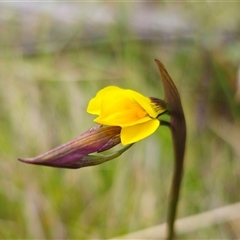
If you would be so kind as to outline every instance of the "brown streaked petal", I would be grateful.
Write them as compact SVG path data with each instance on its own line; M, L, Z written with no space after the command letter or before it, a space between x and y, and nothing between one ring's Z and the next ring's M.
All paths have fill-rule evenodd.
M105 155L98 154L94 155L88 155L84 156L78 160L67 165L64 166L67 168L72 168L72 169L85 167L89 166L93 166L98 165L105 162L109 161L118 157L119 156L131 147L134 143L132 144L130 144L111 154Z
M17 160L27 163L31 164L42 165L61 168L78 168L79 164L75 165L74 162L84 161L84 157L91 153L100 152L104 151L113 147L121 142L120 135L121 127L115 126L107 126L97 125L84 133L77 138L71 141L53 149L45 153L33 158L28 158L24 159L20 158Z
M156 117L158 117L163 114L167 112L168 110L168 106L165 101L154 97L150 97L151 102L154 110L157 112L161 110L164 110Z

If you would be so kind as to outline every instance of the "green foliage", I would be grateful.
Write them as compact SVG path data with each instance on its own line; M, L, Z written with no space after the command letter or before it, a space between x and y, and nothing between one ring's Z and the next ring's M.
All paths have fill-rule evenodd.
M0 46L4 48L0 62L0 194L0 239L36 239L45 238L92 239L97 238L104 239L165 222L168 195L172 171L173 157L171 137L167 128L159 128L156 134L138 143L117 159L99 166L77 170L63 170L24 164L17 161L17 157L33 157L74 138L94 125L92 116L86 114L86 105L98 90L108 85L116 85L138 91L145 95L162 98L163 92L158 71L153 59L157 58L163 62L179 90L186 116L188 131L185 173L181 195L178 216L183 217L239 201L240 172L239 155L239 98L237 98L236 79L238 59L234 57L239 47L234 45L236 49L229 48L228 43L211 45L206 49L200 40L202 35L219 28L226 18L208 17L206 29L203 19L207 14L203 9L208 9L209 13L215 13L216 8L231 18L231 23L240 19L229 13L239 8L231 6L225 8L221 5L204 5L185 3L189 10L186 14L189 19L197 19L199 37L188 44L180 42L163 43L159 40L144 40L133 38L134 34L127 31L124 19L111 26L105 41L99 42L85 46L72 46L71 42L75 43L74 39L65 42L66 46L61 45L55 53L50 53L42 46L36 46L35 56L27 56L20 50L17 34L19 25L13 25L14 18L4 23L9 32L0 41ZM213 238L230 237L224 228L215 227L197 235L191 235L183 237L205 237ZM46 19L35 28L41 38L50 31ZM167 10L172 9L174 4L156 5ZM79 22L72 31L80 31L82 26ZM207 43L211 43L212 38L203 38Z

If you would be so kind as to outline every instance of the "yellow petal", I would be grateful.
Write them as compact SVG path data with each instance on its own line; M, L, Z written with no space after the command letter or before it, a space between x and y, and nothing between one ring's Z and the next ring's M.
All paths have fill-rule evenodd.
M104 97L105 96L109 93L114 94L114 92L118 91L122 91L122 89L118 87L114 86L108 86L99 91L93 99L91 99L88 105L87 110L88 113L96 115L100 115L101 111L102 101Z
M113 126L127 127L131 126L145 122L152 120L149 116L144 117L140 118L136 118L135 112L127 111L129 112L118 113L103 117L100 116L95 119L94 118L94 122L104 125Z
M124 90L120 90L118 91L110 92L105 95L102 100L101 109L101 115L102 117L117 113L118 112L122 112L128 110L132 104L131 100L127 97L124 94Z
M148 121L151 119L148 115L146 111L137 103L132 101L121 92L120 94L116 93L114 94L114 98L111 99L111 101L106 101L108 100L104 98L102 102L102 110L100 115L94 121L101 124L113 126L119 126L123 127L128 126L132 126L132 125Z
M127 127L122 128L120 136L122 145L125 145L136 142L142 139L147 137L156 131L156 130L160 124L159 120L155 119L150 120L150 121Z
M126 90L127 93L130 98L134 99L134 101L136 101L152 118L157 118L157 116L161 113L165 112L166 110L166 108L162 108L161 106L156 105L156 103L151 101L151 98L147 97L144 96L134 91L130 90Z

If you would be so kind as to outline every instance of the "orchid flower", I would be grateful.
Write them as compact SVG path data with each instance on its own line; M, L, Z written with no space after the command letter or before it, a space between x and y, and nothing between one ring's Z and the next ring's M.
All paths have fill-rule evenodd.
M108 161L119 156L135 143L145 138L154 133L161 123L158 117L167 112L167 106L164 101L156 98L143 96L142 94L128 89L124 89L114 86L108 86L99 91L94 98L90 100L87 108L87 112L98 116L94 121L99 124L84 133L77 138L69 142L51 150L34 158L20 159L19 160L26 163L63 168L78 168L95 165ZM120 143L124 146L120 151L116 151L112 154L108 155L100 155L99 152L103 152L111 148ZM95 155L90 155L93 153L98 153Z
M171 130L174 150L174 169L169 200L167 222L167 239L171 240L175 238L174 227L174 223L176 215L180 189L183 172L183 167L186 138L186 124L183 110L178 90L164 66L159 60L155 60L161 74L164 91L164 101L157 98L143 96L142 94L128 89L124 89L114 86L106 87L99 91L93 99L91 99L87 108L87 112L98 116L93 120L98 124L75 139L52 150L33 158L19 159L21 161L26 163L63 168L78 168L100 164L115 158L119 156L128 149L135 143L153 134L160 125L168 126ZM108 155L101 155L99 154L121 143L124 147ZM159 116L166 113L170 115L170 122L159 120Z

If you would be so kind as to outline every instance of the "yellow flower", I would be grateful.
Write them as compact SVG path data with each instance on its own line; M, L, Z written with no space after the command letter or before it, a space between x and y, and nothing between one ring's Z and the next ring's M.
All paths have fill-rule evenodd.
M127 89L122 89L118 87L114 86L109 86L99 91L95 97L90 100L87 110L88 113L93 114L98 116L94 121L103 125L112 126L120 126L121 128L120 136L122 145L125 145L136 142L154 133L159 126L160 122L157 117L167 111L167 108L165 102L159 99L146 97L134 91Z

